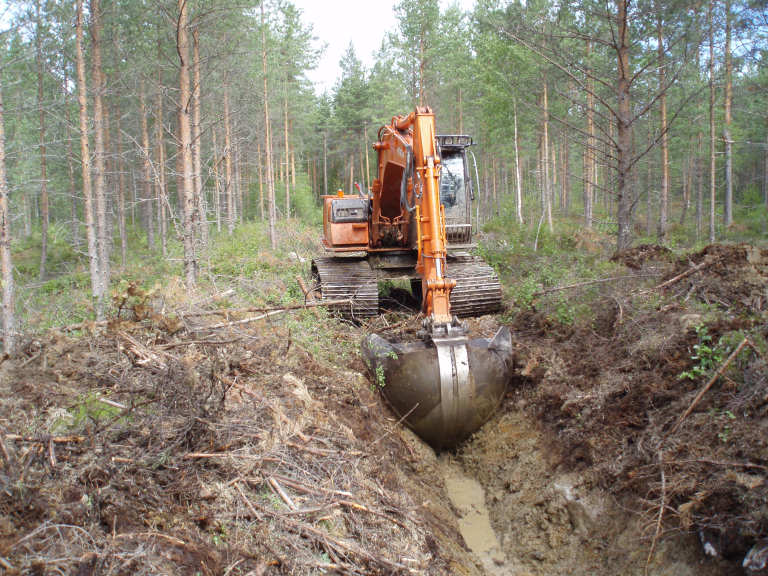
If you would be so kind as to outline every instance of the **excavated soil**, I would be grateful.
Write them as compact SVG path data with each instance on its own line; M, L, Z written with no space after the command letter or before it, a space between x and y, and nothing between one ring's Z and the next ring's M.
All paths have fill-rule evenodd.
M343 362L328 352L373 330L389 338L415 338L420 321L405 310L411 303L394 292L394 310L359 327L327 320L314 348L295 342L289 324L276 320L209 330L223 317L195 315L217 307L213 299L176 308L144 298L135 287L119 319L104 326L84 326L80 337L53 332L27 341L20 353L0 365L0 563L7 574L329 574L593 575L602 574L700 575L761 574L760 557L768 530L768 388L765 343L768 333L768 251L744 245L714 247L680 258L650 246L618 258L629 267L661 278L599 285L590 320L565 327L554 320L545 296L509 322L515 342L515 374L499 414L458 450L438 456L398 422L385 407L356 355ZM680 378L693 368L703 325L718 356L710 374L746 336L749 342L698 401L708 377ZM475 336L492 336L501 320L486 316L469 322ZM581 303L582 294L572 290L567 297Z
M464 471L484 485L492 522L506 554L507 574L764 574L768 511L768 443L768 366L764 360L768 329L768 251L746 246L713 246L679 259L670 258L668 251L645 248L629 256L634 268L662 274L657 286L628 283L604 288L595 300L589 325L562 326L552 321L545 302L538 302L533 310L517 315L512 323L518 372L502 412L457 453ZM707 327L708 345L717 350L707 374L691 378L680 377L695 365L702 325ZM747 336L748 341L715 383L696 401L710 375Z

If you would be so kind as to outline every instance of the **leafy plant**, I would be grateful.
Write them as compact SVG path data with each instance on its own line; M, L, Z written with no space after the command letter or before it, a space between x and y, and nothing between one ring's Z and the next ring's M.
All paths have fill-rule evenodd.
M726 351L719 342L715 344L708 330L707 326L702 324L695 328L699 342L693 346L694 354L690 357L697 363L689 369L680 374L678 378L683 379L695 380L702 376L707 375L720 364Z

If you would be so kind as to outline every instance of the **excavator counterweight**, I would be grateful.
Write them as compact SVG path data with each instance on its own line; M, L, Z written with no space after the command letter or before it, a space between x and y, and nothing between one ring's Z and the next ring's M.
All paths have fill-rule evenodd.
M509 380L511 341L509 331L504 327L491 339L472 339L460 317L496 312L501 307L501 287L493 269L468 251L473 247L471 219L472 184L466 151L472 139L465 135L437 135L433 111L424 106L405 116L397 116L380 129L374 148L378 155L378 175L367 194L324 196L324 246L330 255L313 260L313 273L323 299L341 302L335 309L352 320L378 314L378 281L399 278L409 279L420 298L424 319L421 339L414 342L391 342L373 333L362 344L364 359L387 401L408 426L437 450L455 446L484 424L498 408Z

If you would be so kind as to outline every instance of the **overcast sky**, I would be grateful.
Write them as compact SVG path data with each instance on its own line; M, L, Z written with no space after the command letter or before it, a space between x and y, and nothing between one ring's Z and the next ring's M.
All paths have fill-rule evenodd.
M330 91L339 75L339 62L351 41L354 45L356 54L366 67L370 68L373 62L373 54L380 46L386 32L396 30L398 26L394 12L395 0L293 0L294 4L303 11L303 22L312 24L314 33L321 45L325 45L317 68L308 74L309 79L314 82L318 93L326 89ZM441 0L441 6L446 6L456 2L466 10L474 6L474 0Z

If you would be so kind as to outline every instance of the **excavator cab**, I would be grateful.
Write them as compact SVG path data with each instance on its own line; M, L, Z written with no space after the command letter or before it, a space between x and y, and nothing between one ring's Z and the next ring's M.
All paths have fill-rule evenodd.
M440 175L439 192L440 202L444 206L446 222L446 237L449 249L458 246L464 247L470 244L472 227L471 220L471 203L474 197L467 156L467 148L473 144L471 136L465 135L437 135L437 142L442 161Z

